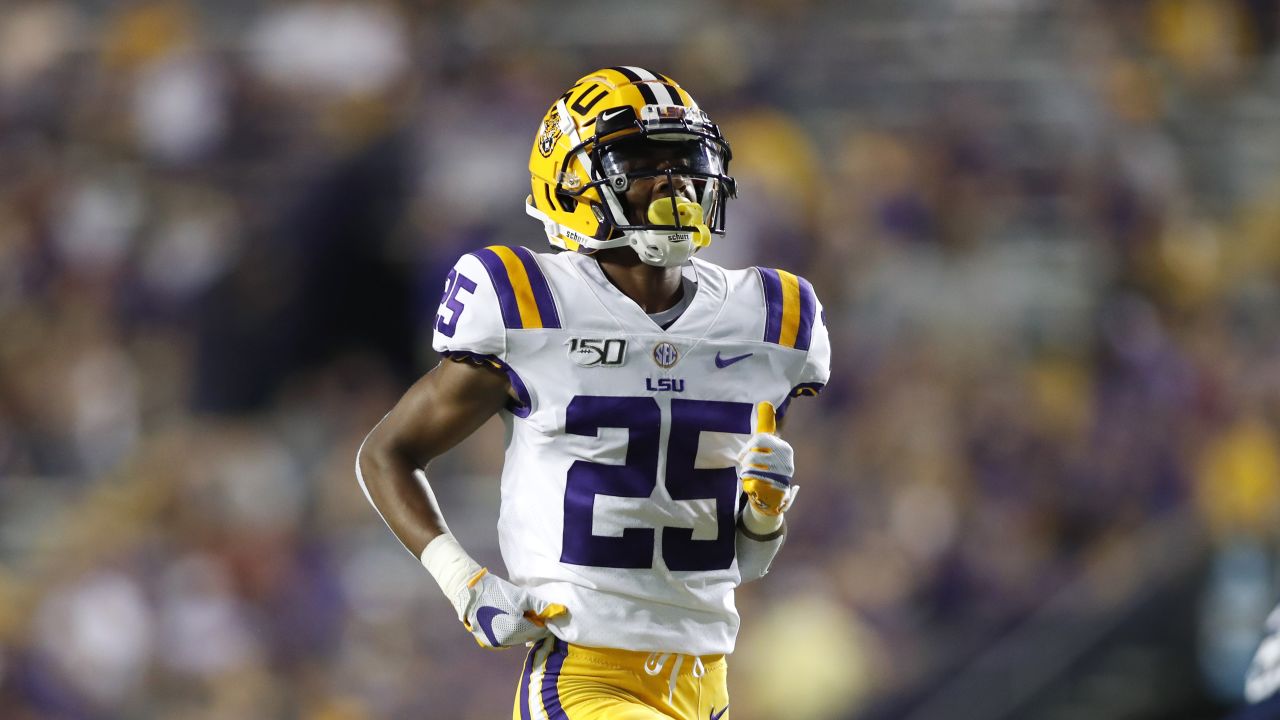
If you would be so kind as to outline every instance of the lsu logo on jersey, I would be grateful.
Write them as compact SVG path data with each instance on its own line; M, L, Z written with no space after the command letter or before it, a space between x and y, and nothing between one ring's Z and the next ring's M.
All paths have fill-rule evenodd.
M646 378L646 390L650 392L669 392L680 393L684 392L685 382L684 378Z
M605 339L591 338L572 338L567 343L569 347L568 353L570 358L581 367L610 366L620 366L624 363L627 344L626 339L616 338Z

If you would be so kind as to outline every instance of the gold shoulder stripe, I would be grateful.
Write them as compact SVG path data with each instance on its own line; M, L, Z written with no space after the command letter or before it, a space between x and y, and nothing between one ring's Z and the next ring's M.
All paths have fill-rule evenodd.
M490 246L488 249L495 253L501 260L505 268L515 296L522 327L526 329L536 329L544 327L537 304L530 279L523 265L513 249L505 246Z
M784 270L777 270L782 285L783 307L781 330L779 338L779 344L789 347L795 347L800 325L801 308L800 287L798 276Z

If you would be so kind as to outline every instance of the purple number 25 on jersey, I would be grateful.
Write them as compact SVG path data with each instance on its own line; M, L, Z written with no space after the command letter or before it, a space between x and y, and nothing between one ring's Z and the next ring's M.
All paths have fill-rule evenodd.
M451 338L455 333L459 317L465 308L458 296L460 291L465 291L469 294L473 294L477 287L476 283L455 270L450 270L446 280L445 290L436 319L435 328L442 334ZM449 319L445 320L445 311L449 312Z

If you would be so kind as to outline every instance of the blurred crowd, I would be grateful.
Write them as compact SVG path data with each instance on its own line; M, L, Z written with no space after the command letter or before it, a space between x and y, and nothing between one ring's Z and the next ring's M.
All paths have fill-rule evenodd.
M496 718L509 714L521 653L482 653L451 620L448 604L362 498L351 471L358 442L414 378L435 364L428 340L445 272L460 253L494 242L546 249L540 226L523 215L529 149L546 105L588 69L627 63L674 75L727 132L741 194L709 259L791 268L810 279L825 302L834 347L833 380L821 398L795 402L785 432L798 451L802 492L775 572L738 593L744 624L730 676L736 718L848 718L921 682L1084 577L1084 614L1138 592L1151 567L1120 559L1146 528L1178 520L1209 565L1204 602L1219 625L1205 688L1229 701L1273 601L1280 491L1280 9L1278 0L753 0L749 2L225 0L16 0L0 5L0 714L7 718ZM494 528L502 428L491 425L431 469L452 529L484 562L499 563Z

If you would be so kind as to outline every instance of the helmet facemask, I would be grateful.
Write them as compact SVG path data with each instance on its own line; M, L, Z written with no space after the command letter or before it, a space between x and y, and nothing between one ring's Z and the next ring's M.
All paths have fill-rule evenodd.
M717 129L699 110L680 107L645 106L639 119L631 107L602 110L597 116L595 137L574 149L584 154L593 180L571 191L557 187L559 196L575 200L594 188L602 201L591 208L612 239L632 247L646 264L667 267L685 264L695 251L710 244L712 234L724 234L726 200L736 194L735 183L726 171L731 152ZM636 187L651 187L650 182L659 186L658 192L645 192L642 197L628 197L628 191Z

